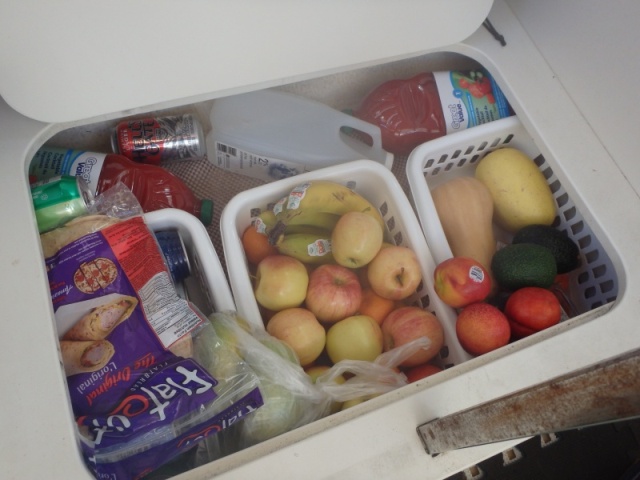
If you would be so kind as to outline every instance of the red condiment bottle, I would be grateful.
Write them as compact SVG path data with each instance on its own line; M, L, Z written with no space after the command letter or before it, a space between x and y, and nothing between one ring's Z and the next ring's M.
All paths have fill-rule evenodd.
M141 205L145 213L165 208L177 208L188 212L196 216L207 226L211 223L213 215L213 204L211 200L199 200L183 181L164 168L153 165L138 163L118 154L109 154L43 147L35 155L29 167L29 178L38 181L60 175L71 175L82 176L94 190L97 196L120 181L130 189Z

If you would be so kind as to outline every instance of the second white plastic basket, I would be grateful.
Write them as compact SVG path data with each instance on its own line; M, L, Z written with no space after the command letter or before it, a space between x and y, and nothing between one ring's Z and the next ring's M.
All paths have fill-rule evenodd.
M517 148L533 159L546 178L556 202L557 214L554 226L568 234L580 247L581 265L569 274L570 284L570 299L578 315L615 300L618 294L618 278L609 256L545 158L541 155L540 151L517 117L512 116L422 144L411 153L407 161L406 172L415 207L430 249L438 263L453 256L429 191L450 179L460 176L473 176L478 162L487 154L496 149L507 146ZM510 242L512 236L496 227L496 237L504 243Z
M145 220L149 227L154 231L169 229L176 229L180 234L185 246L191 267L191 279L195 280L194 288L189 289L189 296L206 315L214 311L236 310L232 293L229 286L221 263L205 227L195 216L181 210L171 208L145 213ZM198 297L198 301L190 297Z
M248 321L260 328L265 328L255 299L247 261L242 246L241 237L243 232L251 223L252 217L287 194L297 185L314 180L331 180L348 186L365 197L379 209L385 221L390 239L396 244L409 247L417 254L424 279L414 297L416 304L433 312L441 322L445 331L445 345L440 354L440 360L444 367L462 363L472 357L461 348L455 333L456 313L437 297L433 288L433 272L436 264L423 235L420 226L409 201L393 173L380 164L370 160L357 160L273 182L239 193L228 202L221 215L221 234L228 275L238 312Z

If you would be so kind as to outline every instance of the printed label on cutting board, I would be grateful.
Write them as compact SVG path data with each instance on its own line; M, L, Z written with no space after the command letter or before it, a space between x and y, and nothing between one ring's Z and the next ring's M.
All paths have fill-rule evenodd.
M220 142L216 141L215 145L216 165L221 168L262 180L271 182L310 171L306 165L265 156L261 155Z

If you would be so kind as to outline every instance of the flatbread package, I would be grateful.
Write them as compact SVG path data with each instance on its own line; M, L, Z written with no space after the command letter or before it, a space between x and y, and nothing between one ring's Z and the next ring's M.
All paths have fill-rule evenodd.
M206 437L224 429L260 408L263 402L257 376L222 338L217 337L208 319L191 304L178 296L155 238L141 216L123 220L92 216L78 219L43 236L44 251L50 254L45 260L60 342L60 351L86 464L98 478L128 479L142 477L187 450ZM207 352L205 360L193 352ZM217 365L225 365L225 369L216 371Z

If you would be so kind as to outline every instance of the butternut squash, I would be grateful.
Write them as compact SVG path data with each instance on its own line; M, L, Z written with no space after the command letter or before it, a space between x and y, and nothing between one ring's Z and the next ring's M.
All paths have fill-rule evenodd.
M482 182L473 177L457 177L435 187L431 192L435 207L451 250L454 256L470 257L482 264L491 276L491 260L496 250L496 242L492 226L493 208L493 201L490 191Z

